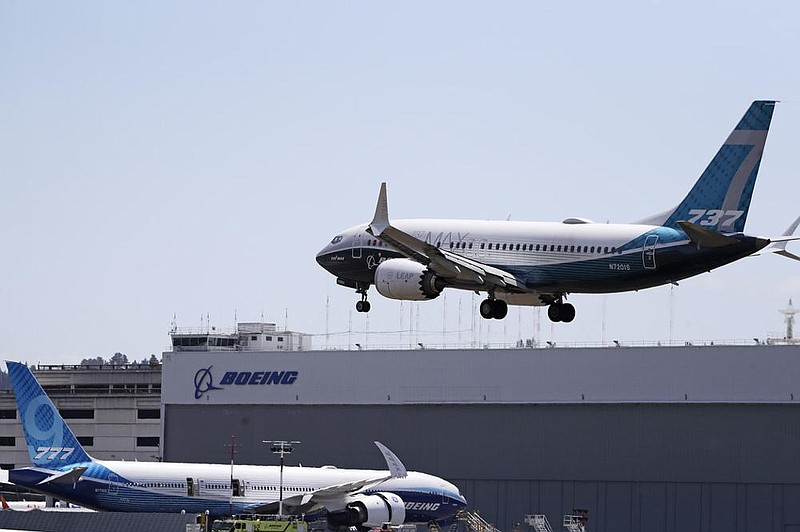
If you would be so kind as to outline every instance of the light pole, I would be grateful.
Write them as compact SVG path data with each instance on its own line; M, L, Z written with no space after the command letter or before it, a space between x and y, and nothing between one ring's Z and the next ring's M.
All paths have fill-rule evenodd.
M272 440L265 440L261 442L263 443L271 445L271 453L280 455L280 466L279 489L279 518L283 518L283 480L284 458L286 454L290 454L293 450L293 446L302 442L299 441Z

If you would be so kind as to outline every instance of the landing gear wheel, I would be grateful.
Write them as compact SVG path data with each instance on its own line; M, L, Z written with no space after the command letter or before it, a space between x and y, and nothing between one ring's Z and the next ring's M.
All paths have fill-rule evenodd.
M489 299L485 299L487 300L482 301L479 307L480 315L485 319L492 319L494 316L494 312L495 308L494 307L493 300Z
M358 301L356 304L356 308L357 312L361 312L365 313L369 312L371 308L371 304L366 300L361 300L363 301Z
M568 323L574 320L576 312L574 306L568 303L562 303L558 301L551 304L548 309L548 318L553 322L563 322Z
M494 319L501 320L507 316L508 310L508 306L506 302L498 299L493 301L492 300L493 314Z
M574 306L568 303L566 303L561 305L561 308L559 313L562 322L567 323L571 322L574 320L576 312Z

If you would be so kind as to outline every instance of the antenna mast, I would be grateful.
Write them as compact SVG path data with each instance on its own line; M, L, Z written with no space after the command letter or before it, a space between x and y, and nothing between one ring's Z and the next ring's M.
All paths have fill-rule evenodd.
M785 315L786 331L785 340L789 343L795 343L795 340L793 336L794 318L795 314L800 313L800 310L794 308L792 302L791 297L789 300L788 307L778 311Z

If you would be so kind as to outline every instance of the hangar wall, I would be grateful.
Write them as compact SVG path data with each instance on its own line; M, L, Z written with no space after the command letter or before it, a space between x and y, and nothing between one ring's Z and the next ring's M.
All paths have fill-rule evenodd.
M296 439L302 441L289 461L294 464L384 468L381 456L370 442L377 439L391 446L408 468L439 475L457 484L473 508L504 530L509 530L528 513L545 513L553 524L575 507L589 509L592 531L784 530L785 526L800 523L800 406L781 404L686 404L372 405L167 405L165 415L165 459L216 463L226 459L231 435L237 435L239 463L275 463L262 439ZM186 427L203 427L199 432Z

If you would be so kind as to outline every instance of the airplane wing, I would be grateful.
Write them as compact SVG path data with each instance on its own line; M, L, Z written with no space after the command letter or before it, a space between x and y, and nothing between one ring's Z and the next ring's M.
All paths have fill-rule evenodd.
M403 464L395 454L380 442L374 441L376 445L382 453L389 469L387 474L371 478L366 478L321 488L309 493L288 497L283 500L284 509L290 513L308 513L312 508L338 506L338 502L344 503L347 497L365 490L392 478L405 478L407 472ZM277 511L279 505L277 501L250 509L256 513L273 512Z
M430 270L445 279L480 285L482 287L498 287L512 291L526 292L525 283L508 272L436 247L410 235L391 225L388 214L386 183L382 182L374 217L367 229L371 234L397 249L409 258L427 266Z

